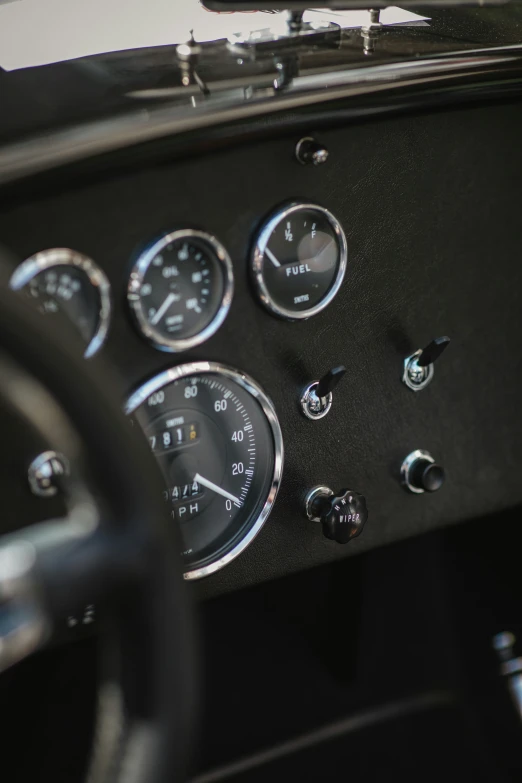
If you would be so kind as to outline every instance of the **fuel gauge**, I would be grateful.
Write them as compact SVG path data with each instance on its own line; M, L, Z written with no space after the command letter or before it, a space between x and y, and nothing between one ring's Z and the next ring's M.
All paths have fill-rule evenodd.
M306 319L320 312L332 301L341 286L347 266L347 241L340 223L328 210L313 204L293 203L272 215L262 228L255 245L252 260L253 277L260 299L267 309L278 316L291 320Z

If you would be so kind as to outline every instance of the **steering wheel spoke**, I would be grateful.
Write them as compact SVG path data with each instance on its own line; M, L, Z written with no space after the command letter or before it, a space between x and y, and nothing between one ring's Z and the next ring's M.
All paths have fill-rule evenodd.
M17 534L0 538L0 672L32 653L51 638L55 627L82 602L89 603L106 599L119 569L111 556L115 549L98 528L93 528L83 519L66 518L25 528Z
M35 589L33 574L35 559L34 549L28 542L14 541L0 549L0 672L31 654L48 639L50 629L45 610Z
M193 650L194 628L181 569L181 546L162 499L163 481L144 437L132 428L122 412L117 382L111 380L111 369L89 366L68 347L64 336L47 327L38 314L0 286L0 413L7 439L21 447L4 472L5 535L0 538L0 671L21 660L60 634L69 615L75 615L79 607L95 604L102 618L99 628L100 671L98 726L92 757L90 783L120 783L127 778L129 758L141 760L131 768L134 783L160 783L181 778L194 723L196 657ZM29 442L43 452L50 449L66 456L71 470L54 503L51 497L50 513L60 514L66 509L65 517L20 528L22 519L40 519L43 510L23 480ZM113 703L122 704L117 733L106 728L115 726ZM109 691L118 697L107 702L103 697ZM42 352L42 331L48 331Z

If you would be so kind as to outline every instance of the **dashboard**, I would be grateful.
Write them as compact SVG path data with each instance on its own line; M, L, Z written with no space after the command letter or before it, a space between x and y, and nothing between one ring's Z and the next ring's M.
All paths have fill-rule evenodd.
M6 703L12 704L4 743L24 780L81 778L95 725L97 683L111 680L111 694L138 708L140 728L159 710L174 722L158 739L181 762L192 720L188 702L198 695L190 669L201 666L201 728L191 781L265 777L279 768L285 778L337 779L342 765L367 778L370 743L395 759L402 775L417 780L435 741L468 780L472 747L481 742L480 771L496 780L518 756L520 725L509 699L520 640L517 529L522 500L520 391L522 332L520 177L522 170L522 6L431 10L428 24L381 27L374 8L364 29L317 29L309 39L234 38L109 53L0 73L0 284L3 288L2 514L7 632L0 668L42 643L54 647L1 675ZM191 618L181 597L195 603L203 656L193 655ZM20 755L18 738L30 734L36 752ZM108 619L111 655L103 656ZM185 582L174 590L181 561Z
M222 568L244 550L267 518L273 506L281 480L283 464L283 441L277 414L269 398L250 376L215 362L194 362L175 366L146 381L131 396L125 406L132 423L141 426L166 479L165 499L173 521L181 527L186 579L200 578ZM176 354L204 343L219 329L229 312L234 292L234 267L225 247L213 236L201 230L179 228L161 235L136 255L127 283L127 303L138 333L158 350ZM279 209L269 217L255 241L251 261L251 276L259 299L270 313L294 322L321 313L341 288L347 265L347 240L341 225L331 213L317 205L296 202ZM111 295L109 279L93 260L72 249L54 248L39 252L19 264L10 279L11 288L22 293L45 315L59 317L66 328L74 327L85 346L84 356L89 359L103 347L111 321ZM317 413L305 406L302 411L310 418L325 416L332 399L329 389L316 398Z
M520 244L522 239L517 205L511 198L522 163L518 134L522 113L519 103L497 104L494 111L476 107L307 130L306 134L291 132L180 156L174 152L115 171L58 176L3 192L0 229L1 242L15 256L9 284L78 334L78 348L101 374L109 364L117 375L119 396L133 426L142 428L165 476L165 500L183 535L186 578L205 596L286 574L522 502L517 464L522 460L522 425L513 413L519 404L517 392L498 382L521 357L522 331ZM307 511L305 498L318 486L365 500L367 523L345 547L330 538ZM414 392L404 381L405 361L442 334L452 342L432 367L428 385ZM400 470L408 456L419 452L441 467L434 492L405 491ZM295 148L304 136L318 140L328 156L322 165L301 165ZM312 413L305 392L326 376L325 392L313 398Z

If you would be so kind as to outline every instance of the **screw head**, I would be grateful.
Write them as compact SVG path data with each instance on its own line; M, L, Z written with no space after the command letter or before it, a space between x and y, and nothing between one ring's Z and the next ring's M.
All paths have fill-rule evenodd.
M325 148L321 148L312 153L312 159L314 166L325 164L329 156L329 151Z

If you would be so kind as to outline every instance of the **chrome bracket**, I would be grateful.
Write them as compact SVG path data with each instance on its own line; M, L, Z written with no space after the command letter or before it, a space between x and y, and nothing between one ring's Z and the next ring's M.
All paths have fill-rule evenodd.
M234 34L228 38L228 49L234 54L241 56L249 55L251 57L272 54L276 55L295 50L303 49L312 45L316 47L339 48L341 40L341 26L333 22L322 21L303 22L301 12L289 12L285 29L275 29L269 28L254 30L247 33Z
M363 42L363 53L366 55L372 54L375 49L375 43L383 28L383 26L380 20L380 9L369 9L370 19L369 24L362 27L361 30L361 35Z

